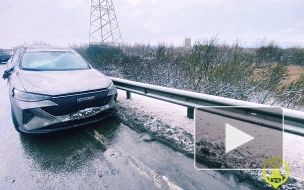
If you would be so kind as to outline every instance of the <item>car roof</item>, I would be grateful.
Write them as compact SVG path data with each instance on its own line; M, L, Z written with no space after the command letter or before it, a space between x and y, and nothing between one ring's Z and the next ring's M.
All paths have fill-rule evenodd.
M11 50L12 49L0 49L0 52L9 53Z
M70 51L74 52L74 50L70 48L60 47L56 46L44 45L33 45L29 46L25 46L25 52L34 52L49 51Z

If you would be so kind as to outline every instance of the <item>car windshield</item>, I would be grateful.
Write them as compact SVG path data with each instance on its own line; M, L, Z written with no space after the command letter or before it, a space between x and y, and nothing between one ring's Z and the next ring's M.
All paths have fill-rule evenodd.
M49 71L68 70L72 70L89 69L89 66L85 60L79 55L73 53L69 51L48 51L44 52L27 52L23 55L21 63L22 68L25 70L30 70Z

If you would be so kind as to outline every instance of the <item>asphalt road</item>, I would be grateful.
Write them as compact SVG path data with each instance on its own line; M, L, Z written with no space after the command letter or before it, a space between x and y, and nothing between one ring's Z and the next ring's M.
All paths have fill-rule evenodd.
M44 135L26 135L16 132L11 121L10 106L6 81L2 80L0 82L0 158L0 189L251 189L250 185L237 183L231 176L222 175L214 171L199 171L194 169L193 159L187 157L163 145L156 142L149 142L144 139L149 139L149 134L141 134L134 131L112 118L87 126L75 129ZM0 65L0 75L6 69L6 65Z

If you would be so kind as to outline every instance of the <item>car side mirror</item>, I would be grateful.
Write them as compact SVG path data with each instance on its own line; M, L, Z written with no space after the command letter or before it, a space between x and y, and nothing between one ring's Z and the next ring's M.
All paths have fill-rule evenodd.
M4 80L8 78L9 78L9 77L13 71L14 69L14 67L10 68L12 69L6 70L5 69L3 76L2 77Z

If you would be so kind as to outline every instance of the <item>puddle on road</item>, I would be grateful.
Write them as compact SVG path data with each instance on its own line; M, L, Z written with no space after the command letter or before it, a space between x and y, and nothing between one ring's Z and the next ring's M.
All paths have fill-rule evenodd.
M119 171L125 176L140 176L136 178L143 178L149 181L149 183L153 182L151 185L146 187L151 190L151 187L163 189L250 189L249 187L238 183L228 175L224 176L217 172L211 171L199 171L195 169L193 160L178 152L173 151L172 149L156 142L147 142L146 139L150 139L149 134L139 134L122 125L117 132L120 134L115 144L107 150L104 154L111 163L121 163L118 165L123 166Z
M107 145L94 140L94 128L96 128L103 134L107 136L107 142L109 143L113 137L114 131L118 129L120 125L119 121L108 119L101 122L91 125L90 127L86 126L83 128L79 128L57 132L49 134L27 135L20 135L20 138L23 151L27 158L32 160L34 165L45 171L56 172L71 172L76 171L88 162L91 162L94 158L98 157L101 153L106 151Z

